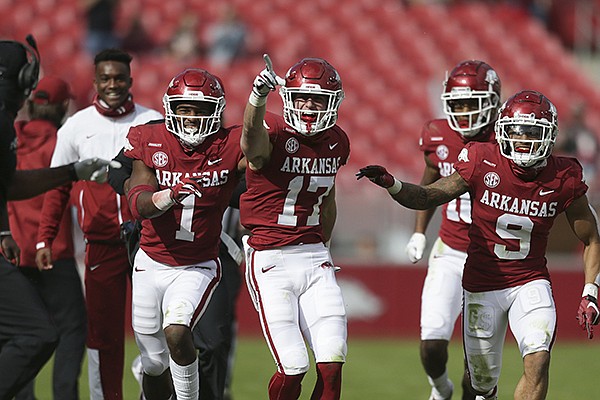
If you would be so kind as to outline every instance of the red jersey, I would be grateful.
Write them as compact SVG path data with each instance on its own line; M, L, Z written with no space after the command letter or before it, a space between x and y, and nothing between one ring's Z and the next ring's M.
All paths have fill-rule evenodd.
M45 168L49 167L51 159L56 143L56 137L57 127L49 121L37 119L28 122L20 121L15 124L17 135L17 169L22 170ZM21 266L35 267L36 245L36 237L41 216L44 194L25 200L8 202L8 208L10 225L13 237L21 250ZM56 237L51 247L53 258L57 260L74 257L74 252L72 234L72 221L70 212L65 212L62 217Z
M470 241L463 277L463 286L467 291L476 292L503 289L520 285L538 279L549 279L545 256L549 233L555 219L561 213L575 200L586 193L587 186L582 179L582 167L575 158L552 156L547 159L547 164L532 181L527 181L518 177L516 166L500 153L497 145L489 143L468 143L455 166L456 170L469 185L472 202L472 222L469 232Z
M129 143L125 147L125 155L136 160L140 160L155 171L160 190L177 185L184 178L189 177L200 178L202 198L192 195L185 198L180 205L176 204L160 216L143 220L140 247L154 260L161 263L174 266L188 265L217 258L218 254L222 217L239 179L237 172L238 164L244 156L240 147L241 130L239 126L224 128L206 138L205 142L192 151L185 151L176 136L167 130L163 121L130 128L127 138Z
M460 152L466 143L473 141L482 142L495 142L494 134L492 126L472 138L467 138L450 128L446 119L435 119L425 124L422 130L419 143L420 149L431 162L436 165L440 177L450 176L454 171L454 164L457 160ZM469 243L468 236L468 230L471 223L471 205L469 193L464 194L442 206L442 220L439 232L439 236L447 245L456 250L466 252Z
M252 247L259 250L280 246L323 242L324 238L320 219L320 208L323 199L332 189L338 169L347 163L350 151L349 139L344 131L336 125L312 137L308 137L298 133L284 122L283 118L268 112L264 119L273 149L269 163L257 172L246 168L247 191L242 194L240 201L241 224L253 232L249 242Z

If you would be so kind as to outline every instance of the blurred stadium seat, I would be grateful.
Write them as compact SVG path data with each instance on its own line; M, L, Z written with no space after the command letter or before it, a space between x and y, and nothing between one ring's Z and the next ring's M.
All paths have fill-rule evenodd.
M424 4L405 6L396 0L383 0L371 3L348 0L318 0L313 2L245 0L230 0L248 25L249 39L254 47L247 58L213 72L223 77L228 97L226 117L232 123L240 121L253 76L262 68L261 52L269 52L280 76L292 63L305 56L324 56L337 67L343 79L347 97L341 109L340 125L346 128L352 140L352 164L384 161L418 178L422 168L422 159L415 156L420 128L426 120L435 116L445 71L467 57L486 60L497 69L503 82L504 98L520 88L534 88L545 92L556 104L563 116L572 100L585 100L595 109L600 108L600 94L597 86L582 73L573 56L540 23L521 10L510 6L473 2L462 2L456 5ZM78 0L0 0L0 9L8 22L0 31L3 36L21 40L31 31L36 35L43 55L44 72L70 77L81 108L89 101L91 59L83 54L81 43L85 33L84 19L79 17ZM135 15L139 15L145 27L159 45L166 43L182 16L189 12L200 16L200 37L212 23L216 22L223 4L218 2L138 0L122 3L118 26L124 29ZM185 67L210 67L205 59L200 58L184 66L160 55L150 53L136 58L134 70L134 93L138 102L161 109L162 93L172 74ZM281 101L273 96L268 109L278 112ZM596 122L600 117L593 115L589 118ZM352 180L341 179L342 186Z

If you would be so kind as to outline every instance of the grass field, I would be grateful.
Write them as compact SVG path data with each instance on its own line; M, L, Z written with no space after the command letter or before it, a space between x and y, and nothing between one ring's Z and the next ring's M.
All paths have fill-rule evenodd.
M342 399L349 400L397 399L402 400L426 400L429 395L429 388L419 360L418 351L418 342L414 340L372 339L350 339L348 359L344 369ZM600 350L596 340L588 342L572 343L557 343L552 354L549 400L598 399L597 385L600 368ZM241 338L238 343L233 381L233 392L235 400L253 400L266 399L266 386L275 368L272 359L262 338ZM516 346L509 340L505 348L503 368L500 384L499 400L510 400L522 370L520 359ZM129 341L127 345L126 368L124 391L126 400L136 400L139 386L128 369L137 352L134 341ZM452 342L450 349L449 376L459 386L462 364L462 351L460 342ZM36 383L36 395L39 400L51 400L50 381L51 368L47 365L42 371ZM304 379L302 400L309 399L315 377L312 369ZM80 380L81 399L89 399L86 368ZM460 399L460 393L456 392L453 399Z

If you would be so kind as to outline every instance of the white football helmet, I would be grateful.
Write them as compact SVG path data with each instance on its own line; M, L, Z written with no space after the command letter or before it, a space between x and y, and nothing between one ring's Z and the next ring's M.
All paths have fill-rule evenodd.
M334 126L337 120L339 107L344 97L340 76L334 67L322 58L304 58L288 70L285 77L285 85L280 88L280 95L283 101L283 114L285 122L303 135L312 136ZM324 111L310 111L295 108L294 99L296 94L313 94L325 96L328 102Z
M172 79L163 98L163 104L165 112L165 122L167 130L177 136L184 144L193 148L202 143L206 137L217 132L221 127L222 114L226 104L224 88L219 78L202 69L187 69ZM209 103L215 106L211 115L205 116L182 116L174 113L178 103L194 103L197 102ZM197 126L186 125L185 120L196 119L200 122Z
M502 155L521 167L531 167L546 159L551 155L558 131L557 120L557 110L550 100L540 93L532 90L525 90L514 95L505 102L500 109L500 114L495 126L496 138Z

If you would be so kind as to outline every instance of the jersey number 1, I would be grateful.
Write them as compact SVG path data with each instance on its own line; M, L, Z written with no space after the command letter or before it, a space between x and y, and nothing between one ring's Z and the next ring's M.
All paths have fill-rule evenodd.
M194 240L195 234L192 230L192 224L194 211L195 201L196 195L189 195L181 201L182 206L181 215L180 226L176 233L175 237L177 240L181 240L193 242Z

